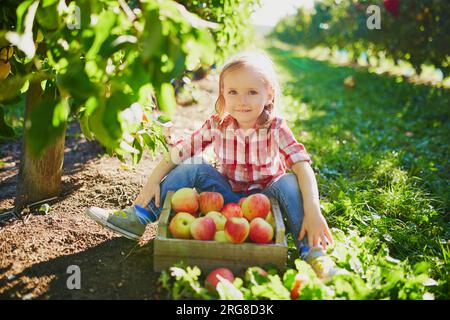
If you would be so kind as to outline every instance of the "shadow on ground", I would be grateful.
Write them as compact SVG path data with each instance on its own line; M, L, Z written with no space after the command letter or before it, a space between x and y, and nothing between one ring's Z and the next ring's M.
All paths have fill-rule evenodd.
M159 273L153 273L153 240L142 246L124 238L114 238L99 245L77 253L58 257L54 259L32 265L16 275L13 279L9 279L4 276L9 268L0 269L0 287L8 288L0 295L0 299L12 299L23 298L31 293L33 299L159 299L158 292L154 292L158 286L156 285ZM81 276L81 289L68 290L67 285L68 279L73 273L67 273L68 268L71 264L79 267ZM45 292L34 292L27 283L33 282L33 278L47 278L48 286Z

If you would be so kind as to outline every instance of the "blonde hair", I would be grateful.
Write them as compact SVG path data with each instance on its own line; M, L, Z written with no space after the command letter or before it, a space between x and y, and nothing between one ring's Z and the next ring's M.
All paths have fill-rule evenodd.
M263 110L257 121L257 126L264 128L269 128L278 111L278 105L281 98L281 91L272 60L265 53L257 51L252 51L250 52L243 52L236 55L227 60L223 66L219 76L219 95L215 104L215 110L218 116L222 118L224 113L225 99L223 95L224 77L229 72L244 67L251 67L261 75L264 83L272 89L273 93L272 101L265 105Z

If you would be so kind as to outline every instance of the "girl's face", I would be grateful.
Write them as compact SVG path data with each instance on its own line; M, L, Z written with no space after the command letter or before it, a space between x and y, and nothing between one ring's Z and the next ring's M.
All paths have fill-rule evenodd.
M243 67L230 71L224 76L223 83L223 96L225 100L225 105L224 110L229 113L238 123L240 128L246 129L254 127L258 118L264 109L264 106L272 99L273 93L264 82L261 75L251 68L249 67Z

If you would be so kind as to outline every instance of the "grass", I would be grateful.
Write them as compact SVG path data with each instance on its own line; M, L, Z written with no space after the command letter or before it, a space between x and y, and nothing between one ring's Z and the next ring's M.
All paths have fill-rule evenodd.
M450 90L431 86L412 84L402 78L370 73L368 69L340 66L299 55L292 51L271 47L266 50L273 58L278 67L285 98L283 113L299 141L303 143L311 155L317 176L321 198L322 210L330 226L344 230L356 230L374 245L367 248L367 254L375 255L385 245L392 256L411 265L422 261L429 262L430 276L438 281L433 293L437 299L448 299L450 290L449 280L449 224L450 198L448 162L450 158L447 140L449 136ZM342 82L351 75L355 82L355 88L346 88Z

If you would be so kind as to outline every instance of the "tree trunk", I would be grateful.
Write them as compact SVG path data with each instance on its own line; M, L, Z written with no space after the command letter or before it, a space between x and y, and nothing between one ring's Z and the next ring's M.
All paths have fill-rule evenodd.
M46 149L41 156L37 157L32 156L29 151L26 131L29 129L24 125L23 139L21 157L15 203L15 207L17 211L22 210L28 204L59 195L60 191L64 156L65 130L54 144ZM39 104L43 92L40 82L30 83L25 104L25 111L24 122L25 124L30 115L33 108ZM42 135L42 139L47 138Z

